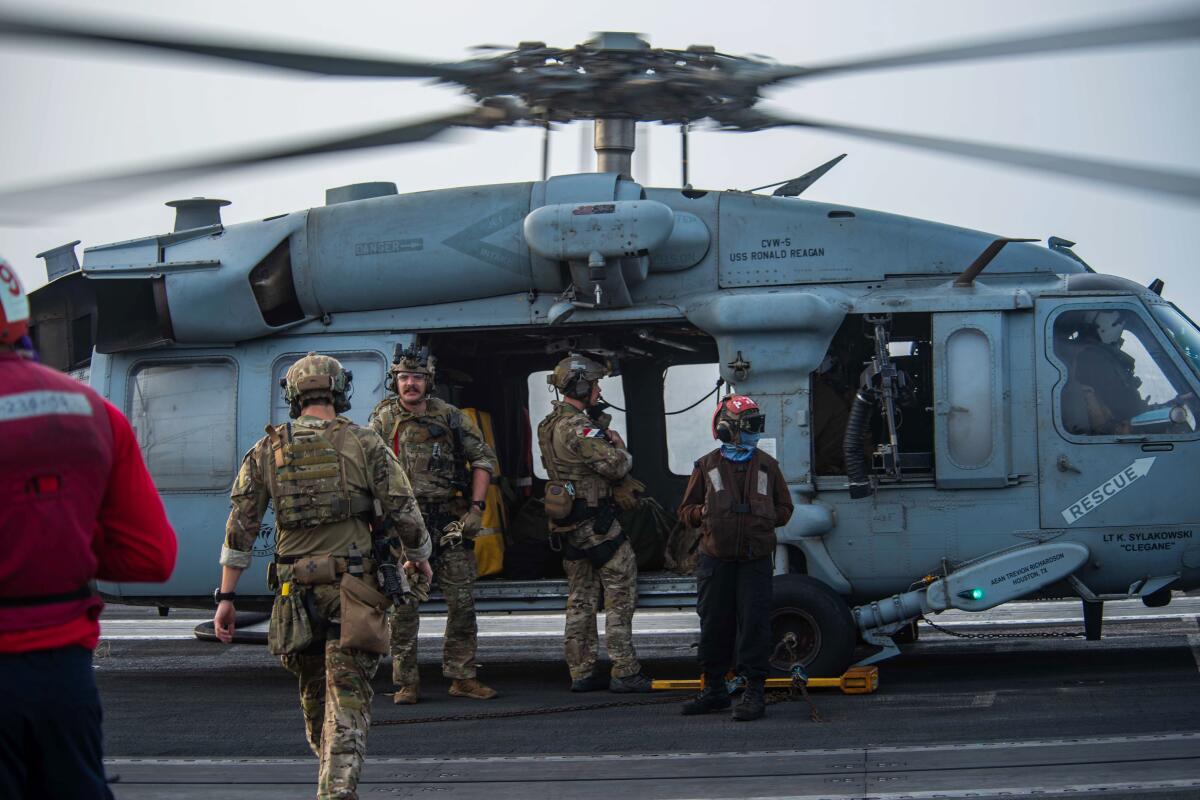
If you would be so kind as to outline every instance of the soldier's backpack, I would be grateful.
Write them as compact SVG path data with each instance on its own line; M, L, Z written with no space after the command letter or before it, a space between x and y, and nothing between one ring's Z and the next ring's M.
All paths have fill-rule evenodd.
M635 552L639 571L646 572L663 570L665 555L668 538L676 523L676 518L668 512L653 498L641 497L633 508L620 514L620 523Z

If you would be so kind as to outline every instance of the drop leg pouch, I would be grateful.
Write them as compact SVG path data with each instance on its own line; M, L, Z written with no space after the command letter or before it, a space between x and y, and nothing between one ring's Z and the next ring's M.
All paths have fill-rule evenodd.
M308 648L313 641L314 635L312 623L303 603L303 594L307 591L294 586L288 595L277 594L272 609L268 634L268 651L274 655L283 655L300 653Z
M390 641L385 611L390 603L389 599L369 583L346 572L340 581L341 630L339 644L344 649L354 649L381 655L388 654Z

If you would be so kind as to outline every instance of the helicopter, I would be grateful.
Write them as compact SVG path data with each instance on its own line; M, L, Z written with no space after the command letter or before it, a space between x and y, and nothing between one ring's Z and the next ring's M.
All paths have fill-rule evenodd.
M839 158L758 192L696 190L688 179L688 134L694 124L744 132L786 127L821 130L1064 174L1196 200L1200 179L1192 175L780 115L758 107L766 87L899 66L1197 38L1200 14L807 67L727 54L707 46L655 50L638 34L609 32L569 49L533 42L459 62L436 63L303 52L0 16L0 36L157 50L319 74L431 79L461 86L475 106L431 119L147 170L0 193L0 209L121 193L129 188L218 169L426 140L454 128L478 129L593 121L597 172L543 176L541 181L404 193L385 181L331 188L324 206L226 226L220 199L177 200L174 231L88 248L80 266L73 243L43 253L52 281L32 294L35 343L47 361L70 368L86 361L91 385L128 413L180 541L180 569L165 586L100 585L110 599L166 607L209 606L230 486L242 451L288 412L275 387L287 366L310 349L337 356L354 374L353 419L382 399L391 353L414 344L432 348L442 367L468 376L452 399L490 412L503 471L536 498L542 485L528 431L533 380L569 351L595 353L619 365L628 441L647 494L673 506L690 470L674 464L664 386L679 368L713 366L725 384L754 397L769 419L762 446L777 455L797 506L792 521L778 531L773 632L777 640L792 636L809 675L841 675L861 641L872 646L861 664L893 657L916 619L952 608L977 612L1026 597L1079 597L1087 637L1100 638L1104 601L1137 597L1154 606L1200 584L1200 503L1192 494L1200 435L1200 331L1161 291L1091 270L1062 238L1038 243L801 197ZM680 126L680 188L643 187L630 177L639 120ZM479 610L513 611L563 608L563 581L500 579L477 584ZM639 581L639 605L672 608L694 602L694 579L650 572ZM258 555L271 555L273 528L266 521ZM266 585L264 557L246 585ZM242 606L269 606L266 591Z

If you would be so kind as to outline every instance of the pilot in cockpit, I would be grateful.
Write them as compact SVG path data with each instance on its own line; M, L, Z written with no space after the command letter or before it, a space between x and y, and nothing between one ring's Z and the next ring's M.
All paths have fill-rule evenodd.
M1105 435L1129 433L1132 419L1149 408L1140 391L1142 380L1135 375L1135 359L1122 349L1127 312L1116 309L1104 309L1063 313L1055 323L1055 352L1068 368L1068 379L1062 394L1062 411L1063 423L1068 432L1081 435Z

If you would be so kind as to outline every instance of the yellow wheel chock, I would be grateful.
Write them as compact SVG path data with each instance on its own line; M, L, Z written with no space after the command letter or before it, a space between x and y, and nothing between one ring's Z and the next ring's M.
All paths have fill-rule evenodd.
M809 689L820 688L838 688L845 694L866 694L875 692L878 688L878 669L874 666L853 666L839 677L827 678L809 678L806 685ZM698 691L703 688L703 679L683 679L677 680L661 679L652 681L652 690L689 690ZM792 679L780 677L766 679L766 689L786 689L792 687Z

